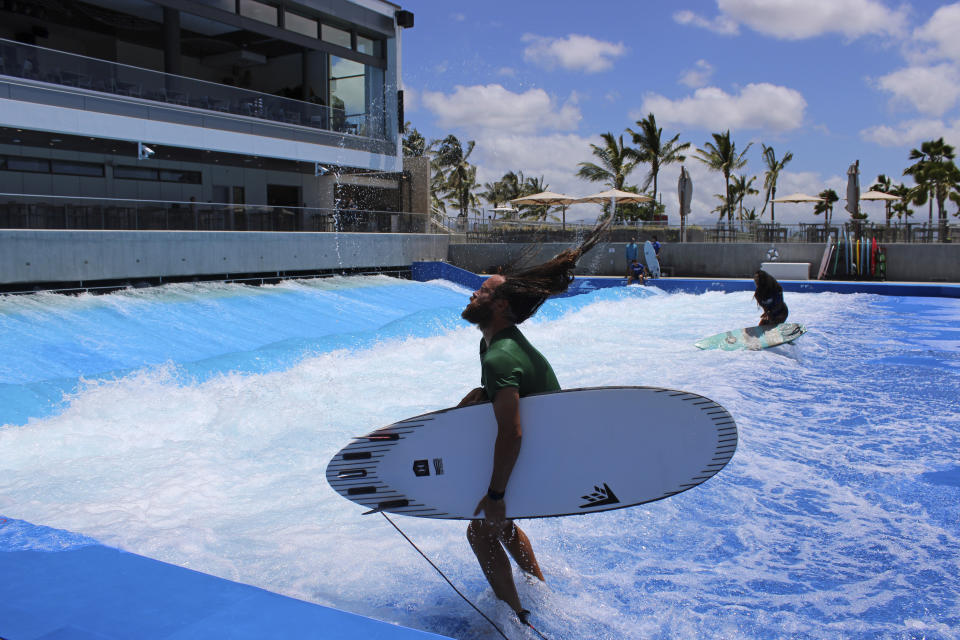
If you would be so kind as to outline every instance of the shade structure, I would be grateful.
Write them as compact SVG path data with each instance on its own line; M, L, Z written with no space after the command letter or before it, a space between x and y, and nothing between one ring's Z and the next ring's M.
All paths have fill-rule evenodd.
M614 189L609 190L575 199L577 203L605 203L608 201L632 203L647 202L654 200L651 197L641 194Z
M562 229L565 229L565 213L566 207L579 201L576 197L548 191L538 193L513 199L509 202L516 205L528 205L561 206L562 210Z
M502 217L508 214L514 214L518 212L517 208L511 207L495 207L489 210L494 211L494 215L498 215L498 214Z
M807 195L800 192L772 199L771 202L780 203L810 203L821 202L823 198Z
M575 201L578 203L597 203L604 204L609 201L611 205L611 214L615 220L616 210L616 204L619 202L633 203L648 202L654 200L650 196L615 189L611 189L606 191L579 198Z
M897 201L901 200L900 197L890 194L871 190L860 195L860 200Z

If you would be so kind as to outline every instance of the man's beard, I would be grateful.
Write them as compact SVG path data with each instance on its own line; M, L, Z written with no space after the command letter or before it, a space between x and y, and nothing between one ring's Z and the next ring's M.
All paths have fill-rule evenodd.
M490 324L494 313L492 303L478 303L470 302L461 314L462 318L476 325L481 328Z

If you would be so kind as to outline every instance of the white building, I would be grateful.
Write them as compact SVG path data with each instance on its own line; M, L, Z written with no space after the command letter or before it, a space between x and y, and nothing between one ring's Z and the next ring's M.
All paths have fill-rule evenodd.
M0 3L0 227L327 230L329 221L315 210L358 209L395 212L410 210L401 148L402 98L399 70L401 30L413 26L413 15L384 0L90 0L83 1L19 0Z

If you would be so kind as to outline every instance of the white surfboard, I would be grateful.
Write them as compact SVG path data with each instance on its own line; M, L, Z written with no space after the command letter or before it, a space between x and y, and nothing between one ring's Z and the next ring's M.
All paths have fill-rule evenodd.
M818 271L817 278L819 280L823 279L826 274L827 270L833 250L832 235L828 240L825 247L820 266Z
M660 278L661 274L659 262L654 247L650 241L645 241L644 246L644 256L647 268L653 278Z
M588 513L627 507L666 498L703 483L726 465L736 450L738 438L736 424L728 412L714 401L694 393L649 387L604 387L567 390L525 397L519 401L523 433L522 447L505 495L508 518L534 518ZM354 440L332 458L325 473L333 490L370 510L433 518L470 519L489 484L497 428L491 403L441 410L398 422Z

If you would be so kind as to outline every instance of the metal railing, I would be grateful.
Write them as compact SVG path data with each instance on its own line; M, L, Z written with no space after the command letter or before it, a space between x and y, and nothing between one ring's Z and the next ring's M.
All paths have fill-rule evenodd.
M201 80L146 69L12 41L0 38L0 74L13 77L192 108L255 118L386 140L385 119L368 113L350 114L341 109Z
M681 229L679 225L645 222L611 225L607 239L613 242L628 242L634 237L642 241L655 236L663 242L752 243L825 243L831 235L836 239L843 232L855 238L875 238L882 243L923 243L960 241L960 225L944 225L924 223L881 223L849 221L835 224L814 223L780 224L750 222L713 225L688 224L683 231L685 237L681 241ZM464 243L574 242L595 226L593 221L566 222L564 226L557 222L528 220L496 220L448 216L446 225L461 234Z
M167 201L157 201L27 195L23 194L0 194L0 228L7 229L146 230L321 232L428 233L433 231L427 214L349 209L338 209Z

